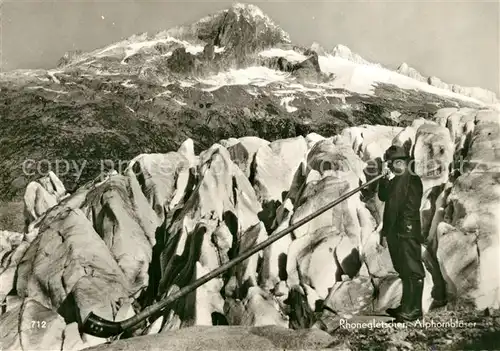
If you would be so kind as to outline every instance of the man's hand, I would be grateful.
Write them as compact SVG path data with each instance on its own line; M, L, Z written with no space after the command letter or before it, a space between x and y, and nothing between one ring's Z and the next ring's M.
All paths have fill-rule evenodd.
M383 162L382 164L382 168L381 172L386 178L390 172L390 170L388 166L387 162Z
M393 178L394 175L388 166L388 163L386 162L385 161L382 165L382 174L384 177L384 178L389 180Z

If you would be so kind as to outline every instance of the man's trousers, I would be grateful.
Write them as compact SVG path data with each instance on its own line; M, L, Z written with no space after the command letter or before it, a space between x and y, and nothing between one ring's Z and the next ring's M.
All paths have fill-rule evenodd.
M392 233L386 237L389 251L394 268L399 275L401 279L425 279L425 271L422 259L421 242L415 238L411 237L396 235Z
M442 300L446 298L446 284L441 272L437 258L435 255L435 249L432 242L425 245L418 240L412 237L391 234L386 237L390 255L394 268L399 275L401 279L421 279L425 278L425 273L424 264L432 275L433 287L431 295L436 300ZM424 245L426 249L423 257L421 245Z

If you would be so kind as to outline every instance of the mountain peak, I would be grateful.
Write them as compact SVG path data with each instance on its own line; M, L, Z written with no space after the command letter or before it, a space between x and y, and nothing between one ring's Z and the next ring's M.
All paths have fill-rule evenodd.
M351 85L365 85L351 82L354 70L362 71L378 67L383 69L376 72L378 81L386 81L392 70L366 60L345 45L339 44L326 52L319 43L314 42L309 49L293 46L287 33L276 24L259 7L252 4L235 3L230 7L208 15L193 23L177 27L151 35L146 33L134 35L121 41L88 53L70 52L60 59L58 68L72 67L101 74L126 74L136 73L141 77L146 76L154 81L163 83L178 75L184 77L190 74L202 76L232 68L243 69L253 65L267 65L260 57L268 55L275 55L301 63L302 67L307 66L311 50L320 57L314 65L314 72L322 71L337 77L336 84L344 88ZM475 88L464 88L457 85L446 84L435 78L424 77L416 70L404 62L395 72L417 81L424 90L430 85L443 90L489 102L496 101L495 95L483 89ZM376 71L371 70L367 74L371 80ZM405 80L406 87L415 85ZM346 61L356 64L350 66Z
M332 51L332 52L342 54L352 54L352 52L350 48L342 44L337 44Z
M231 10L242 15L251 16L249 17L256 18L261 18L268 19L270 20L268 16L264 14L262 10L257 6L252 4L240 3L234 3L228 11Z
M235 3L228 9L224 11L227 13L231 12L236 14L238 22L242 17L247 21L245 22L253 23L257 26L261 26L270 30L275 31L279 35L282 42L287 43L291 43L291 41L288 33L287 33L282 29L267 15L257 6L252 4L242 3Z
M323 47L317 42L313 42L313 43L310 48L312 50L319 54L317 55L322 55L324 56L326 52L325 51Z
M257 6L250 4L235 3L229 8L216 12L205 17L192 24L175 28L167 31L166 35L189 41L200 41L222 47L226 48L225 52L234 54L240 58L243 56L261 49L278 46L282 44L290 44L291 42L289 35L275 23Z
M403 62L398 68L397 70L400 71L407 71L409 69L409 65L405 62Z
M339 57L350 61L355 63L362 64L369 64L371 63L367 61L357 54L352 52L350 48L342 44L337 44L331 52L331 56Z
M397 68L396 72L412 78L422 82L426 82L428 80L422 74L412 67L410 66L405 62L404 62Z

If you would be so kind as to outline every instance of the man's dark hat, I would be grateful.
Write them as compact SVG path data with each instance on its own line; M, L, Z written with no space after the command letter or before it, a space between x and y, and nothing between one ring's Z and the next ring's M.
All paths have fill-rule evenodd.
M409 155L408 155L403 147L393 145L387 149L384 155L384 160L387 161L391 161L399 159L409 159Z

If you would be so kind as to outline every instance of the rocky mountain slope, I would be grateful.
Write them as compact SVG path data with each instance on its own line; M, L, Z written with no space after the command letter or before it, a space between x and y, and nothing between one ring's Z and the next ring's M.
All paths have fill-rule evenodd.
M62 58L56 70L21 70L2 73L0 77L0 135L1 141L0 200L18 199L28 182L35 179L37 164L46 173L48 160L71 160L65 172L57 172L70 189L91 179L100 169L99 160L105 157L114 160L128 160L142 152L163 152L176 149L186 137L192 137L198 152L222 138L253 135L268 139L297 136L316 131L331 136L346 127L361 124L405 125L417 117L426 117L443 107L484 107L481 101L422 83L375 65L368 65L342 45L333 52L319 55L313 50L292 45L289 36L257 8L249 5L240 5L207 17L193 24L150 35L145 33L88 53L78 52L69 53ZM32 159L24 172L22 166L25 159Z
M0 146L1 212L17 211L25 228L4 227L0 234L1 350L57 349L61 350L102 349L106 340L81 333L79 328L90 311L110 320L124 320L304 217L368 179L373 162L391 143L403 146L414 153L424 188L421 212L424 233L430 241L423 257L435 254L438 264L427 264L424 297L425 318L444 321L454 318L469 324L467 328L411 328L402 331L393 325L373 330L341 328L343 321L363 322L398 304L402 289L386 249L377 243L383 206L370 189L359 193L179 301L162 313L146 320L136 332L123 334L108 349L193 349L185 335L195 336L199 346L210 349L335 348L339 350L369 348L382 350L444 348L494 348L500 328L498 316L500 297L498 270L500 197L498 146L500 122L498 109L479 100L430 85L370 63L342 47L332 53L294 46L288 36L254 5L237 5L188 25L152 35L142 34L88 53L76 52L63 56L57 69L6 72L0 76ZM446 287L451 301L445 310L431 310L433 288ZM445 281L430 278L439 271Z

